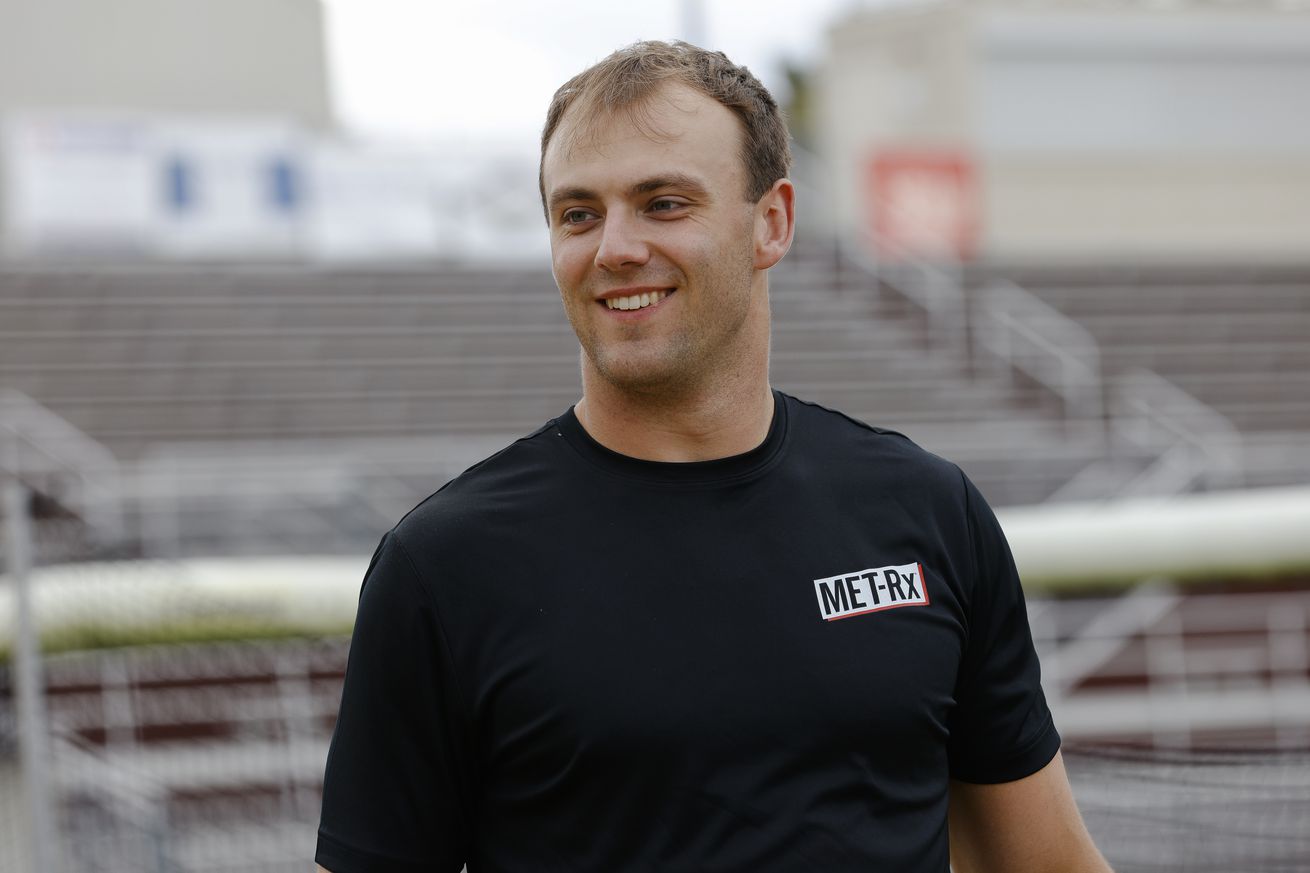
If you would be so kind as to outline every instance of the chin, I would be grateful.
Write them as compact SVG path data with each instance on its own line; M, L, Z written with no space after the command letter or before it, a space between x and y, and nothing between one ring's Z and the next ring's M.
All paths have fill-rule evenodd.
M603 357L599 359L589 354L590 367L600 379L617 388L636 393L660 393L684 381L684 369L664 358L644 361L627 358L619 360L607 360Z
M614 387L633 393L660 393L679 381L675 376L663 370L647 368L620 367L616 368L598 369L599 377Z

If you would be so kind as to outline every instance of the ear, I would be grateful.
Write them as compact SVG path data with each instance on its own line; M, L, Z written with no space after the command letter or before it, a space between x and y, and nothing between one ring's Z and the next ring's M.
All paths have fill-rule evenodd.
M794 207L795 193L793 184L784 178L776 181L770 190L764 194L755 206L754 267L758 270L768 269L780 261L789 249L794 235L795 221Z

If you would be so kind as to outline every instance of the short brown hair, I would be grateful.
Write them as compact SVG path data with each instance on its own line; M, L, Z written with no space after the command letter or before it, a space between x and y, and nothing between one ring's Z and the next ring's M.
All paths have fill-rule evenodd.
M771 94L747 68L733 64L724 53L705 50L685 42L642 41L618 50L565 83L556 92L550 105L542 135L539 181L544 207L545 197L543 168L546 149L567 111L576 104L587 115L631 109L640 105L669 81L685 84L722 104L737 116L742 126L742 159L747 175L747 198L752 202L758 201L778 179L787 177L791 162L788 131L778 106Z

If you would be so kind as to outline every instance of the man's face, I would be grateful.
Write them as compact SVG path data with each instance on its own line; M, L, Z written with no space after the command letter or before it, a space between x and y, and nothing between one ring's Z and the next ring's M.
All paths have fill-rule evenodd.
M640 126L623 111L602 118L579 134L578 120L567 114L550 142L543 159L543 180L550 225L553 271L568 316L594 372L616 387L640 391L678 390L715 376L714 369L739 358L742 345L762 340L745 327L752 306L767 306L762 293L754 295L754 204L747 202L739 121L726 107L684 85L667 85L644 106ZM762 342L767 346L767 315Z

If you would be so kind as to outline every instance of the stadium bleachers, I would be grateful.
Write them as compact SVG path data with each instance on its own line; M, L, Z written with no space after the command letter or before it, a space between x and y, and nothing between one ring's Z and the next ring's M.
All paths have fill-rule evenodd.
M432 479L387 460L397 440L468 437L484 447L529 431L567 407L579 394L578 351L546 269L434 266L388 270L315 269L290 265L216 267L138 264L114 266L11 264L0 269L0 384L31 396L129 462L182 446L224 445L224 465L245 446L312 441L319 446L347 442L398 480L411 471L421 485L399 502L422 499ZM802 245L773 272L772 381L784 390L905 434L930 449L960 462L996 505L1031 504L1053 496L1105 496L1150 465L1150 450L1108 444L1106 422L1069 417L1049 391L1034 381L978 364L978 350L930 342L921 314L888 284L820 244ZM1099 346L1104 380L1145 366L1228 419L1252 451L1252 485L1310 480L1299 453L1310 420L1310 273L1293 271L1048 269L974 269L966 278L968 295L1002 276L1015 278L1040 299L1084 327ZM1083 471L1079 489L1063 489ZM205 463L194 448L189 463Z
M1310 270L1270 267L1259 269L1218 268L1209 270L1158 267L1146 270L1033 270L1019 278L1029 291L1083 325L1098 341L1107 374L1147 366L1230 419L1243 433L1255 435L1282 432L1310 432Z
M128 460L163 442L402 438L439 434L520 435L563 410L579 395L578 354L550 277L544 270L461 268L361 272L272 267L232 269L144 266L108 268L8 266L0 274L0 381L35 398ZM1040 392L968 376L969 364L957 354L927 348L913 316L889 293L879 294L870 279L829 258L801 258L778 271L772 287L775 315L772 374L779 387L885 427L901 430L930 448L961 460L997 504L1040 501L1098 452L1094 426L1075 439L1043 407ZM1024 464L1005 463L997 447L1028 446Z

